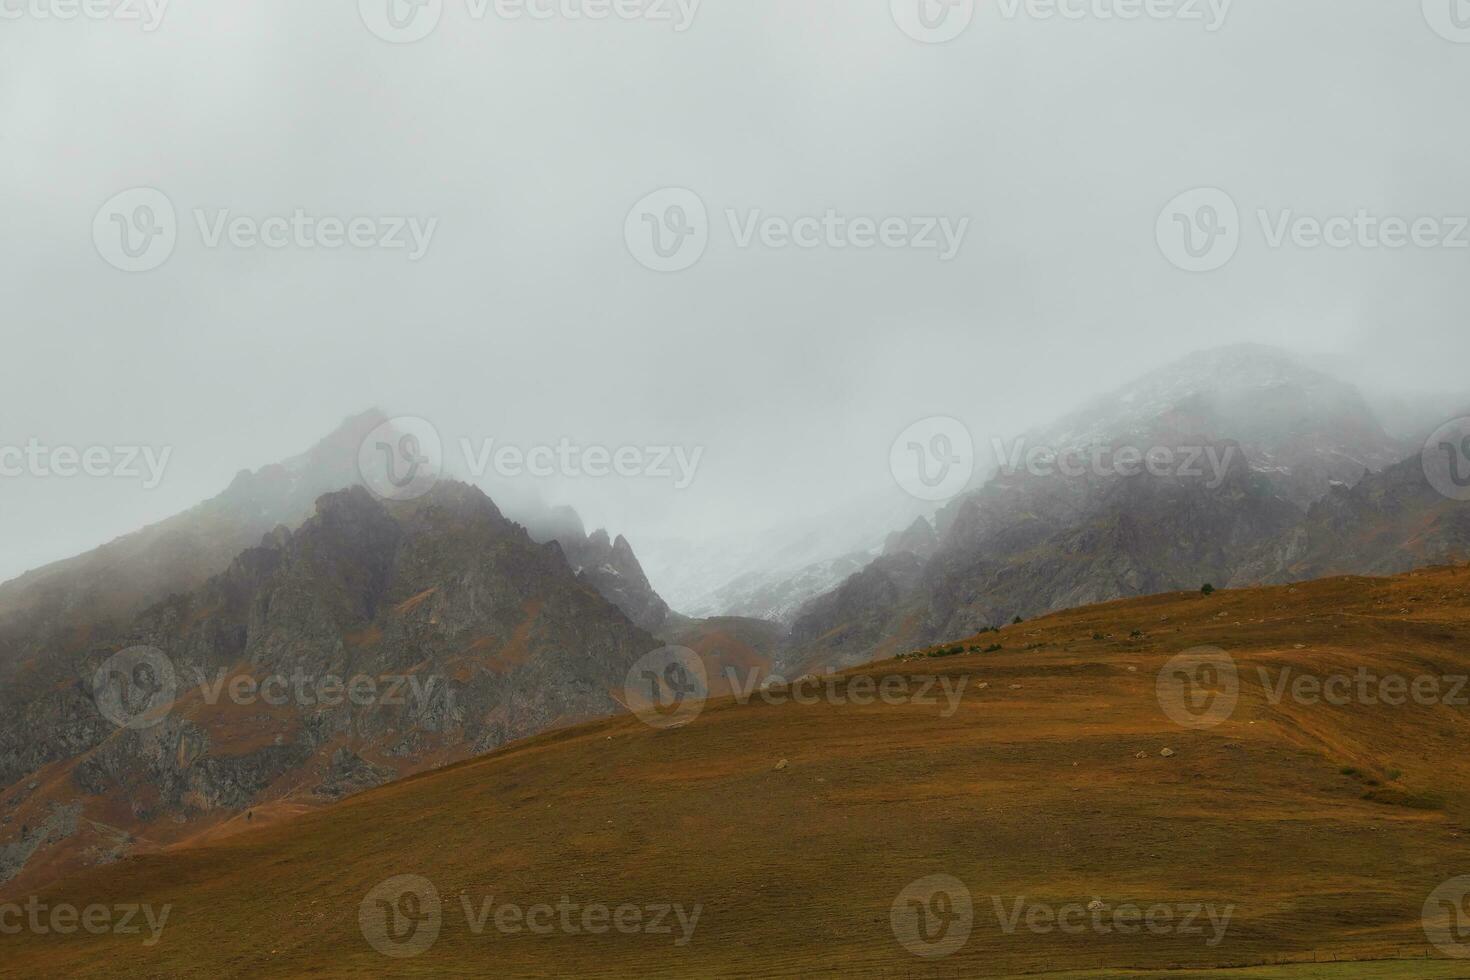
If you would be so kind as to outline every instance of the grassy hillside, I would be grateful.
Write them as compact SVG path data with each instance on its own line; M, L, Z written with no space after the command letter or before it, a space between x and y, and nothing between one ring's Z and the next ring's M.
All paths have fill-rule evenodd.
M1443 959L1426 938L1421 912L1435 887L1470 870L1470 722L1465 705L1324 702L1290 694L1300 675L1445 676L1470 675L1470 570L1456 567L1383 580L1337 579L1293 587L1134 599L1056 615L926 653L847 672L817 688L814 704L712 701L689 726L657 731L629 715L531 739L480 759L411 778L318 810L190 843L66 880L37 898L42 904L171 906L158 943L142 935L0 935L0 976L733 976L1003 976L1044 971L1097 979L1183 966L1171 978L1467 978L1470 964ZM1170 718L1172 657L1205 644L1227 653L1238 674L1239 702L1212 727L1185 727ZM922 959L901 941L915 881L947 874L967 889L974 912L968 938L946 958ZM1435 960L1249 968L1222 975L1212 968L1319 959L1378 959L1414 955ZM1192 709L1223 705L1229 683L1210 673ZM440 902L400 900L401 875L431 883ZM1118 910L1161 910L1150 928L1118 929ZM551 906L549 933L528 932L520 913L539 905ZM1194 906L1229 918L1218 932L1202 910L1199 933L1178 928ZM954 894L916 899L942 920L957 911ZM1047 915L1101 903L1062 932ZM621 931L587 906L627 907ZM875 698L883 682L929 698ZM383 927L399 924L405 943L384 942ZM397 952L424 950L404 959L377 952L370 938Z

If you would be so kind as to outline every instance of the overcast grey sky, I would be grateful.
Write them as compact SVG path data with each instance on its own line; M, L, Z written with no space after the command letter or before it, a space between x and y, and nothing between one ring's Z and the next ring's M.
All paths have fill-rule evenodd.
M1199 346L1254 339L1328 353L1396 385L1465 390L1470 249L1271 246L1256 212L1415 218L1465 215L1470 33L1450 18L1452 0L1236 0L1213 32L1204 0L1161 18L1102 19L1112 0L1070 0L1079 18L1052 18L989 0L954 40L934 45L907 36L887 0L705 0L685 30L655 19L475 18L472 0L443 0L436 29L414 44L381 40L354 0L173 0L154 31L135 21L46 19L68 0L0 0L0 192L3 196L0 445L172 447L165 479L151 490L132 478L0 476L0 578L85 549L218 493L237 470L286 458L367 406L432 419L448 441L699 446L705 455L689 489L654 479L546 480L538 489L635 541L740 533L893 490L887 452L897 433L927 415L960 417L981 441L1037 423ZM932 249L740 246L725 211L770 215L969 220L958 254L946 262ZM401 249L210 246L194 214L308 215L437 221L422 258ZM624 237L634 203L667 186L693 190L709 212L707 249L691 269L658 273L639 263ZM1221 188L1240 209L1238 251L1215 272L1182 272L1155 240L1161 210L1191 188ZM108 263L93 236L103 203L138 186L161 190L177 212L177 244L160 267L130 274Z

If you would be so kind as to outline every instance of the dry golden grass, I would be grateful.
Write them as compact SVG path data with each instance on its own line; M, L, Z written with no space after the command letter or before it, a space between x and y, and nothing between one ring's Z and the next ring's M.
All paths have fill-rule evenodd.
M891 661L844 673L833 688L849 697L858 678L937 676L967 687L953 716L944 705L711 703L689 727L659 732L625 716L540 736L482 758L398 782L325 809L267 823L73 877L44 892L46 902L171 904L163 941L146 949L138 936L0 936L0 974L21 976L306 977L631 976L1000 976L1051 969L1095 979L1181 966L1175 979L1217 977L1210 968L1319 957L1376 959L1396 950L1427 951L1420 910L1433 887L1470 869L1470 721L1463 706L1272 704L1257 672L1470 675L1470 570L1455 567L1384 580L1338 579L1284 588L1148 597L1063 613L966 641L999 652ZM1206 903L1235 907L1225 939L1214 947L1201 936L1004 932L993 905L1023 897L1042 903ZM493 895L495 903L700 904L693 940L677 947L677 935L471 932L462 908ZM937 872L955 876L974 894L975 924L967 945L948 959L918 960L894 939L889 909L906 884ZM1186 730L1167 719L1156 696L1157 675L1173 655L1204 644L1227 650L1240 669L1241 700L1231 719L1212 729ZM401 874L433 881L445 910L438 941L415 959L385 959L362 937L358 908L375 884ZM1241 978L1467 977L1470 964L1423 962L1252 968Z

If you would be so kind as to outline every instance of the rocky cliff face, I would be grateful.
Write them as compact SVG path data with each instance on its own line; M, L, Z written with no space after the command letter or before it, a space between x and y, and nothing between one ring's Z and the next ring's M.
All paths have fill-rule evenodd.
M79 556L38 569L0 586L0 679L8 668L29 659L82 648L93 638L122 627L137 611L176 592L190 591L227 567L233 558L279 524L294 527L311 515L318 496L360 482L356 461L360 441L386 419L380 412L371 411L347 420L335 432L298 457L251 472L241 472L224 492L190 510Z
M1353 485L1366 473L1380 470L1402 459L1410 450L1387 434L1362 394L1353 386L1310 366L1295 355L1273 347L1245 344L1199 352L1146 375L1022 440L1029 446L1045 446L1058 450L1101 445L1176 446L1231 442L1239 446L1253 470L1269 476L1276 491L1303 511L1337 484Z
M616 606L635 624L656 634L669 624L672 616L669 606L652 587L630 543L621 534L613 541L606 530L600 529L588 535L574 509L562 507L550 512L541 519L528 519L527 525L536 540L545 542L556 541L581 579Z
M721 610L728 615L766 620L785 626L790 625L808 601L825 594L868 565L875 556L868 552L857 552L815 562L795 570L753 572L737 578L703 600L700 608Z
M1447 520L1443 545L1416 549L1398 544L1377 555L1359 540L1365 530L1395 520L1402 479L1391 466L1404 450L1386 434L1357 390L1270 348L1247 346L1204 352L1134 382L1054 424L1002 447L1001 472L980 489L954 500L937 514L938 540L932 546L919 526L891 537L884 556L828 594L807 603L795 619L787 661L800 667L851 664L907 646L937 642L1043 612L1145 593L1302 576L1324 569L1397 571L1430 554L1449 554L1459 539L1458 523ZM1161 449L1154 469L1142 462ZM1426 497L1418 508L1438 506Z
M896 532L887 538L884 549L884 556L911 554L921 559L927 559L939 550L940 542L932 524L925 518L919 517L906 531Z
M1228 582L1248 555L1294 528L1300 513L1239 456L1218 487L1207 477L1134 475L1126 477L1020 475L995 479L951 515L949 531L936 553L926 560L908 551L883 557L831 593L804 608L792 631L793 660L805 666L845 665L915 646L925 645L1050 611L1126 596Z
M72 657L58 656L32 666L23 683L0 694L0 784L12 787L1 795L0 853L12 855L0 877L21 880L28 867L54 868L128 852L137 838L163 844L257 808L328 801L396 777L482 752L550 726L619 711L615 698L633 661L661 645L577 576L557 544L538 544L474 488L446 482L417 502L385 505L360 487L326 495L300 530L277 529L197 590L172 596L141 613L114 641ZM151 647L164 661L125 671L123 681L150 691L169 689L157 720L125 728L100 712L93 679L117 649ZM37 844L34 829L79 805L85 819Z
M1391 575L1427 565L1453 563L1470 558L1470 505L1447 497L1430 485L1419 453L1398 464L1366 476L1354 486L1338 486L1313 505L1302 524L1279 542L1267 546L1256 561L1239 577L1236 584L1295 581L1339 574Z

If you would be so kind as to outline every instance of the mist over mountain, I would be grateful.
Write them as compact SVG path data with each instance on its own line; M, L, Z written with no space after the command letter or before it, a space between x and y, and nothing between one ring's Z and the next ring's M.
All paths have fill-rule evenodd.
M1430 487L1414 445L1389 435L1356 387L1315 368L1292 352L1259 345L1241 345L1202 351L1104 394L1068 416L997 447L1000 470L981 487L947 503L934 515L939 537L931 544L921 527L894 534L884 555L828 593L806 602L794 619L785 662L789 670L846 665L1056 610L1122 597L1218 584L1235 586L1346 573L1392 573L1464 555L1466 508Z
M730 547L660 541L656 553L683 558L659 573L693 598L682 610L661 596L627 536L588 526L577 509L533 493L511 494L508 514L479 488L447 477L404 500L384 499L363 461L402 443L401 423L376 410L351 417L306 452L279 464L240 473L222 493L164 522L0 586L0 861L0 890L32 888L62 874L293 817L397 779L484 753L526 736L629 709L633 679L661 676L634 668L670 648L691 652L711 693L736 693L789 676L847 668L1066 609L1137 595L1299 581L1337 574L1390 574L1470 556L1470 500L1457 499L1453 434L1420 447L1389 433L1359 389L1283 349L1239 345L1209 349L1125 383L1056 421L974 449L972 485L946 502L871 496ZM149 691L148 714L115 714ZM364 699L325 696L364 685Z
M0 978L720 977L1457 980L1470 970L1470 675L1470 215L1465 196L1470 0L867 0L860 2L649 0L0 0Z
M52 869L110 859L207 829L251 809L319 804L433 766L487 751L517 737L619 709L608 692L620 688L633 661L659 646L569 567L558 543L537 544L476 488L446 482L418 501L385 505L360 486L327 494L297 531L279 528L203 584L145 609L111 641L24 662L0 694L0 784L9 786L33 773L38 785L25 794L24 818L0 849L0 883L38 866ZM124 727L94 710L94 675L116 648L153 650L145 667L168 691L161 721ZM354 683L371 693L360 701Z

